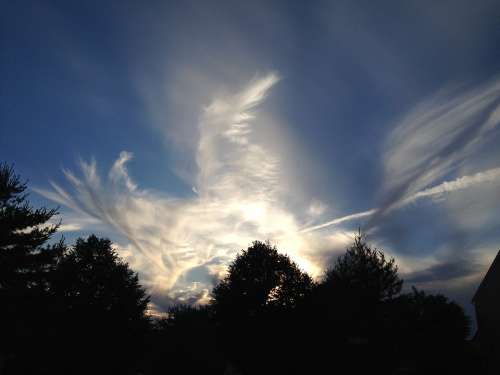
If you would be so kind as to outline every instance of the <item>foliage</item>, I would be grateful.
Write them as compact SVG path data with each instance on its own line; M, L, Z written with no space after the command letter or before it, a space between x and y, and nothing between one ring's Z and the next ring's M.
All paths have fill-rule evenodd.
M398 312L399 316L404 315L406 321L407 329L412 329L412 336L419 341L428 341L434 343L445 344L443 343L461 342L469 336L470 330L470 320L459 305L440 294L433 295L420 291L413 287L412 292L401 296L395 301L398 306Z
M291 364L279 359L291 354L297 343L295 335L299 332L297 328L296 311L307 299L314 285L312 279L285 255L279 253L277 249L268 243L256 241L248 249L241 252L229 267L228 274L212 291L213 300L211 304L218 327L219 345L224 351L232 365L246 373L283 373L288 371Z
M57 277L53 285L53 292L63 298L67 311L79 313L82 308L85 313L93 312L113 315L115 319L120 319L126 322L141 320L147 307L149 300L144 289L140 286L137 274L132 271L125 262L120 259L113 248L110 240L101 238L91 235L86 239L78 238L73 248L66 253L59 263L57 270Z
M345 254L339 257L332 268L327 271L324 283L338 289L345 290L349 290L349 293L355 293L370 301L383 301L391 299L400 293L403 282L398 275L398 269L393 258L386 259L385 254L381 251L368 245L363 239L360 234L354 238L354 243L347 249Z
M43 339L49 335L54 320L50 306L52 300L49 289L54 269L65 248L63 241L50 245L46 243L57 230L59 224L50 224L50 220L58 213L55 209L33 208L27 200L26 183L22 182L11 166L0 164L0 324L0 373L2 357L7 357L12 365L20 372L34 359L39 357L40 351L36 348L44 344Z
M141 357L141 348L148 329L148 319L145 314L149 299L144 289L140 286L137 275L119 258L110 241L92 235L85 239L78 238L76 243L63 257L58 265L52 291L60 302L64 318L60 320L70 328L68 337L62 332L64 339L73 342L74 347L65 352L67 367L84 354L90 357L79 371L133 373ZM119 362L116 356L124 356ZM80 349L75 351L75 347Z
M414 286L411 293L404 294L393 300L389 305L390 325L388 335L394 351L400 363L411 359L418 373L431 374L439 374L447 372L462 373L480 372L479 365L471 346L466 342L470 332L470 320L459 305L449 300L445 296L438 294L434 295L419 291Z
M30 206L25 192L27 187L14 172L13 168L5 164L0 164L0 291L15 291L19 293L37 289L41 291L46 290L48 286L48 275L55 264L63 249L62 243L54 246L44 246L58 228L58 224L49 224L49 222L58 212L54 209L40 208L36 209Z
M229 267L228 274L213 290L212 294L213 298L212 303L216 316L222 320L234 317L242 318L243 316L250 317L271 311L290 310L297 306L312 290L313 282L309 275L301 271L297 265L286 255L278 253L277 248L263 242L255 241L248 249L239 254Z
M229 267L227 275L213 290L211 303L207 306L176 305L171 308L165 318L152 320L147 314L149 299L136 274L117 254L110 240L92 236L77 239L75 245L68 249L63 241L48 244L59 226L50 222L57 213L54 209L30 207L25 191L27 187L8 165L0 165L0 374L138 374L153 375L165 373L206 374L236 373L249 374L322 373L325 368L341 373L411 373L415 374L480 373L479 358L472 345L466 342L471 324L460 306L441 295L432 295L413 289L412 293L401 294L402 284L394 259L386 257L383 252L368 245L360 234L326 273L324 280L317 284L288 257L269 244L257 241L239 254Z

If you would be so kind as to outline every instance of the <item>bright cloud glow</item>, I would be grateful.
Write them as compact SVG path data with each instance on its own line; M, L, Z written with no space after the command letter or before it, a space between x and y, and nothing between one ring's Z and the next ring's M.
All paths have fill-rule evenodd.
M255 79L239 92L216 97L200 114L199 133L195 157L197 169L192 197L180 199L141 189L130 177L125 164L133 157L131 153L122 151L104 181L100 178L95 161L80 161L82 176L64 169L64 175L71 186L68 190L51 181L52 190L36 190L46 197L73 210L78 217L102 222L125 236L130 242L119 247L122 254L141 275L141 279L153 295L153 302L160 306L165 301L206 302L212 285L225 271L227 265L241 248L245 248L254 240L270 240L313 276L319 276L326 261L352 241L354 233L342 229L339 225L350 221L382 215L423 198L436 196L500 179L500 168L494 169L428 187L462 162L498 124L500 116L497 99L500 89L498 82L447 101L438 96L417 107L391 134L383 161L387 178L382 190L382 205L377 208L304 227L312 218L317 223L325 212L326 205L309 197L301 197L305 208L304 212L294 212L288 208L286 200L290 184L284 175L285 161L257 141L254 124L258 117L257 108L280 78L275 73ZM67 223L67 228L81 228L83 220ZM409 273L413 266L411 260L403 265Z
M73 190L69 191L51 181L52 191L38 190L43 195L79 213L97 219L118 231L130 241L130 245L121 247L121 251L134 268L140 271L142 281L155 295L183 301L206 301L209 289L238 251L246 247L255 239L270 240L288 253L300 266L313 273L318 273L319 269L310 258L313 254L303 250L311 240L299 232L297 216L285 208L282 188L287 185L280 172L281 164L276 156L254 140L252 125L257 115L256 109L279 78L274 73L253 81L237 94L216 98L203 110L199 127L199 138L196 157L198 172L193 190L196 195L186 199L166 198L151 192L139 189L127 173L126 164L133 154L123 151L112 167L106 180L101 182L95 161L89 163L81 161L82 176L78 177L69 170L63 171ZM323 209L317 202L313 210L318 216Z

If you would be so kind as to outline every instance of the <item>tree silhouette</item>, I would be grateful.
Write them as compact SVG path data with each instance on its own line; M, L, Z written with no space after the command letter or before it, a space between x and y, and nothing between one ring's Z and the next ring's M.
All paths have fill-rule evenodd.
M401 292L403 281L399 278L397 267L393 258L387 259L382 251L372 247L365 242L360 233L355 238L353 244L347 249L345 254L339 257L334 264L326 273L325 279L319 286L318 291L319 297L327 307L326 312L343 327L346 335L352 337L366 338L377 334L377 329L381 326L374 321L381 319L383 302L389 301Z
M26 199L27 195L25 191L27 187L25 182L21 182L19 176L15 174L13 168L5 164L0 164L0 290L5 291L14 291L22 293L28 290L46 290L48 286L47 277L61 252L54 251L60 247L43 246L57 230L58 224L47 224L51 218L57 214L57 210L44 208L34 209Z
M439 294L435 295L427 294L423 291L419 291L413 286L412 293L404 294L398 298L397 303L402 307L407 318L416 336L424 337L433 343L438 343L440 346L446 342L461 342L467 338L470 332L470 320L459 305L449 300L444 296Z
M32 208L27 200L26 186L7 164L0 165L0 374L161 374L167 370L188 374L219 374L234 368L242 374L323 373L325 368L341 373L410 373L414 374L481 373L482 368L473 346L466 341L469 331L469 321L460 306L441 295L432 295L413 289L412 293L401 294L402 283L394 260L366 243L361 235L356 236L353 243L325 274L325 278L317 284L292 261L268 243L256 241L230 264L227 275L213 290L210 305L202 307L181 305L170 308L165 318L152 322L146 313L149 299L134 273L113 248L110 240L92 236L78 239L73 247L67 248L63 241L48 244L59 226L50 222L57 213L54 209Z
M33 208L27 200L26 185L14 171L12 167L2 163L0 167L0 307L0 373L2 364L6 362L7 371L14 373L14 369L20 373L28 371L26 366L38 357L39 350L35 348L43 344L40 339L46 336L52 324L52 318L49 306L50 300L49 287L54 268L65 247L62 241L48 246L46 243L57 230L59 224L48 224L57 213L55 209Z
M403 294L390 303L390 314L391 330L390 335L393 342L394 352L400 363L408 362L412 363L416 371L423 374L462 373L481 372L472 348L466 340L470 332L470 320L465 314L463 308L439 294L435 295L428 294L413 287L411 293Z
M293 345L297 345L297 340L293 336L295 332L293 325L294 310L307 298L313 287L312 279L285 255L278 253L277 249L268 243L256 241L248 249L239 254L229 267L228 275L214 288L212 306L215 319L219 325L222 345L231 361L242 371L253 373L278 373L286 371L283 365L290 363L279 359Z
M385 254L381 251L368 245L360 234L355 237L354 242L347 250L345 254L339 257L336 261L333 267L328 270L323 285L330 285L335 288L347 290L351 293L356 293L360 295L368 301L382 301L389 300L400 293L403 282L398 275L398 270L394 258L386 259Z
M213 298L212 303L216 316L223 320L236 316L240 319L244 316L249 317L257 316L262 313L277 310L287 310L292 309L311 292L313 282L309 275L301 271L297 265L286 255L278 253L277 247L256 240L247 250L243 250L229 266L228 274L213 290L212 294Z
M140 359L142 343L148 328L148 319L145 314L149 299L144 290L139 284L137 275L119 258L110 241L92 235L85 239L77 239L76 244L66 253L58 264L56 277L53 283L53 293L61 301L68 330L64 341L72 342L75 346L65 351L66 359L65 364L71 367L73 361L84 363L77 371L96 373L134 373ZM75 369L69 370L74 373Z
M385 338L387 334L387 314L386 307L387 303L400 293L403 281L399 278L394 259L387 259L383 252L368 245L360 234L354 238L354 242L335 262L327 271L324 279L315 290L309 319L312 323L312 332L321 332L329 338L330 347L319 346L315 348L313 354L319 356L315 362L322 366L326 365L324 361L328 361L328 350L335 350L338 354L337 366L344 371L348 371L352 373L362 373L370 368L374 371L378 365L388 365L376 360L380 350L385 346ZM355 359L359 357L364 357L363 362ZM390 370L386 366L377 370Z

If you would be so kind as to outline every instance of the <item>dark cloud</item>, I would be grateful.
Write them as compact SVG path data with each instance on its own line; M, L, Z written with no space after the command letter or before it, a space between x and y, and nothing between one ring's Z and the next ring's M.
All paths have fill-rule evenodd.
M439 281L448 281L454 279L472 275L481 271L482 269L481 265L467 259L453 260L455 261L444 262L430 267L426 269L408 274L402 276L407 283L423 283Z

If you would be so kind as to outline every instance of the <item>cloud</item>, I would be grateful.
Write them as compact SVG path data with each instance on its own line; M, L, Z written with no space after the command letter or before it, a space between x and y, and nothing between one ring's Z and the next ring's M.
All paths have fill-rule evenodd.
M395 128L389 135L386 144L383 160L385 178L380 194L380 205L376 208L330 220L320 224L303 228L301 232L309 232L341 224L349 221L370 218L365 230L372 229L380 225L383 218L392 210L400 208L423 198L441 196L446 193L465 189L498 180L500 176L500 168L494 168L471 175L462 176L454 180L441 182L432 187L428 186L439 181L445 176L456 171L497 131L500 120L500 80L493 80L491 83L457 94L449 90L445 90L424 101L415 107Z
M411 273L404 276L405 281L409 283L425 283L439 281L446 281L451 279L460 278L478 273L481 269L480 265L465 259L460 259L451 262L439 263L422 270Z
M482 146L497 129L500 122L500 80L496 79L484 85L457 94L454 90L445 90L424 101L411 111L395 128L388 137L383 158L384 172L384 183L381 189L381 203L371 222L372 226L389 211L422 190L456 170Z
M463 176L451 181L445 181L438 185L415 193L401 201L393 208L400 208L404 206L415 202L423 198L427 198L432 197L436 198L441 196L444 194L469 188L486 183L500 181L500 168L493 168L473 175ZM319 224L301 229L301 232L306 233L341 224L346 222L369 217L376 214L380 210L378 209L374 208L369 210L348 215Z
M402 202L401 205L412 203L422 198L426 197L437 196L454 191L466 189L473 186L495 181L500 180L500 168L495 168L486 171L480 172L470 176L463 176L452 181L446 181L434 187L420 191L409 197Z
M228 264L239 250L247 247L254 239L270 240L308 272L316 276L352 241L355 233L343 227L350 222L383 217L392 211L426 198L435 198L447 193L484 185L500 179L500 167L428 186L459 167L497 126L500 116L498 106L499 82L494 83L447 100L440 94L418 106L390 134L383 161L386 179L381 191L382 203L380 207L348 215L315 225L310 224L322 218L326 205L308 196L293 197L304 202L303 209L291 209L287 201L290 195L290 184L284 171L289 167L268 143L262 143L263 134L256 134L273 125L262 121L258 108L279 80L278 74L271 73L262 77L256 77L240 91L217 95L200 112L196 145L192 148L195 153L196 169L191 196L179 198L166 193L140 188L129 175L127 164L133 154L122 151L103 181L100 177L95 160L80 162L81 176L63 169L69 188L51 181L52 190L37 189L42 195L71 209L77 217L100 221L121 234L129 243L118 243L119 252L140 274L142 283L151 291L154 309L161 310L173 302L195 303L208 301L210 288L224 275ZM401 258L405 272L414 275L413 280L434 279L435 270L445 270L448 276L468 270L463 267L444 265L448 260L432 261L429 269L416 272L418 260ZM83 221L69 221L68 228L82 227Z
M401 223L399 228L417 234L414 238L419 243L411 243L412 239L405 235L402 243L408 248L414 247L419 256L408 257L396 252L398 263L404 263L407 281L444 288L446 284L461 285L476 279L484 265L478 261L478 256L471 249L491 239L495 226L495 214L498 199L500 172L496 158L490 159L490 165L496 162L497 167L474 173L470 172L489 164L477 161L483 157L482 153L490 141L497 139L500 120L500 80L496 79L478 87L467 90L443 90L419 104L397 124L387 138L383 157L384 177L380 192L379 206L371 209L340 217L300 229L304 234L327 229L331 231L355 221L366 220L363 229L369 232L371 240L391 245L391 239L401 234L384 227L390 217L403 207L410 206L417 208L418 201L426 199L443 202L440 206L447 216L429 218L437 221L447 230L433 232L434 229L421 225L417 227L409 223ZM430 213L421 211L415 214L420 217ZM453 175L461 177L443 181L447 177ZM439 248L446 249L445 255L440 254ZM436 243L430 244L425 242L430 238ZM460 176L465 170L469 173Z
M209 289L224 274L227 265L239 250L247 247L254 239L270 240L284 250L302 267L313 273L318 270L313 260L316 252L311 250L312 236L300 233L298 216L286 208L284 189L288 186L282 174L283 163L276 155L257 141L254 133L258 107L279 79L275 73L261 77L256 77L245 88L233 94L219 95L200 114L199 135L195 158L198 170L192 196L180 199L164 193L145 190L138 187L127 171L126 164L132 157L131 153L123 151L114 163L106 179L101 180L95 161L80 161L81 177L68 170L63 171L70 189L51 181L52 190L37 189L39 193L71 209L78 214L96 219L113 228L131 243L119 246L120 251L134 269L139 270L142 281L149 289L158 308L171 301L200 302L207 301ZM315 213L324 209L316 204ZM329 241L323 241L321 246L328 246Z

